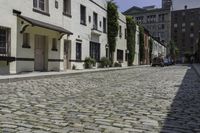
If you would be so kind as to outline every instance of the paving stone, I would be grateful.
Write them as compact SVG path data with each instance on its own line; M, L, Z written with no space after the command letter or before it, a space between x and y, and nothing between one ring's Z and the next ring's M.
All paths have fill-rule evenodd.
M198 76L193 69L187 66L177 65L163 68L157 67L139 67L125 70L83 74L64 77L57 77L41 79L19 81L10 83L0 83L0 133L20 132L63 133L132 133L157 133L161 132L172 133L191 133L200 132L200 116L199 112L200 108L200 81Z

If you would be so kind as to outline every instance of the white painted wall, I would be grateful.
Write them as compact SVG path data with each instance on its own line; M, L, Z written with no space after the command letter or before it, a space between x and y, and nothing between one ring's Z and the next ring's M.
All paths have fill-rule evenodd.
M93 12L96 12L98 15L98 29L100 32L96 31L99 35L99 42L101 45L101 57L106 57L105 46L107 43L107 34L103 33L103 17L107 18L107 12L101 8L90 1L80 0L72 0L72 17L73 21L72 28L72 32L75 34L69 38L72 40L72 49L71 58L72 60L76 60L76 39L82 40L82 60L83 62L85 58L90 56L90 50L89 52L90 46L90 41L92 40L92 36L93 20ZM87 26L83 25L80 24L80 5L84 5L86 8L86 22ZM71 62L71 66L75 65L77 69L83 69L84 67L84 63L82 62ZM107 9L105 0L95 0L99 5L106 9ZM91 16L91 22L89 22L89 16ZM101 28L100 25L100 20L101 22Z
M114 62L118 62L117 59L117 50L123 50L123 59L122 66L127 66L127 62L125 58L127 47L127 41L125 37L126 21L126 17L122 14L119 12L118 11L119 17L119 21L118 19L119 24L122 28L121 34L122 32L121 38L118 31L118 34L116 44L116 49L114 55Z
M136 29L135 38L135 52L134 63L132 64L137 65L139 65L139 44L140 46L139 42L140 44L139 39L139 27L140 26L136 25Z

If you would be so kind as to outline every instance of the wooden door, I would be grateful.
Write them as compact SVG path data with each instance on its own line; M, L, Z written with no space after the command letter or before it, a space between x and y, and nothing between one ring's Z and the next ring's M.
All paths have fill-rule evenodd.
M65 70L70 69L71 69L71 65L70 61L71 57L71 41L67 40L64 40L64 68Z
M45 36L36 35L35 38L35 71L44 71L45 67L44 69L45 64L44 60L45 56L45 48L44 50L45 46Z

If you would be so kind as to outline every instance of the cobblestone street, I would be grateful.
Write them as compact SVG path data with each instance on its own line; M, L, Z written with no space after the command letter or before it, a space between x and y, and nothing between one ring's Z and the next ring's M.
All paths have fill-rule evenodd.
M168 133L187 133L200 132L200 80L194 70L187 66L169 66L171 67L159 68L145 67L114 71L94 73L90 73L71 76L34 80L20 81L9 83L0 83L0 133L30 133L86 133L155 133L159 132Z

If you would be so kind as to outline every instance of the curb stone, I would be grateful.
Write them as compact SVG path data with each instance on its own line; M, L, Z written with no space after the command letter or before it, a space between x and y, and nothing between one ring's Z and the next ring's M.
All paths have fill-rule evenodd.
M114 68L100 69L85 71L81 71L80 69L80 72L72 72L66 73L68 72L64 73L59 73L58 71L58 73L42 75L26 76L22 77L18 77L4 78L0 79L0 83L7 83L20 81L25 80L35 80L49 78L53 78L62 77L71 76L84 74L91 73L97 73L111 71L116 71L129 69L138 68L144 67L148 67L150 65L144 65L142 66L136 66L126 67Z

